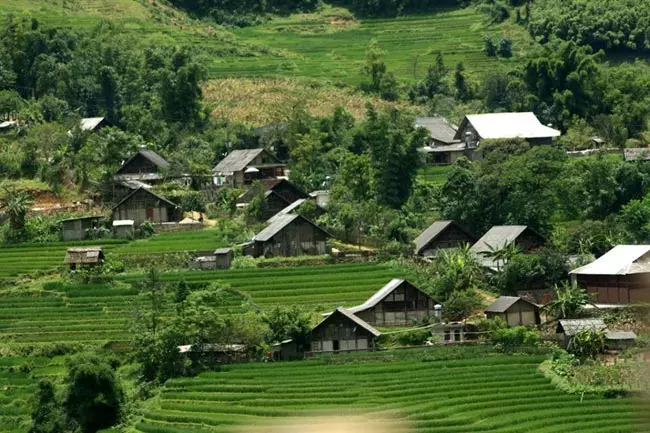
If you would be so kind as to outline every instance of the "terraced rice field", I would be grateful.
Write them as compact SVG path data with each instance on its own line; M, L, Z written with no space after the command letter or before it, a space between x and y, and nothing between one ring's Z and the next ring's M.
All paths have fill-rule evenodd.
M95 245L103 246L109 259L113 257L118 258L125 255L152 254L171 252L196 251L209 251L219 247L225 246L220 240L220 232L215 229L203 229L205 230L191 232L161 233L150 238L128 242L124 240L111 239L77 242L63 242L6 246L0 247L0 279L12 277L55 269L63 266L67 248L72 246Z
M137 304L138 290L129 284L121 284L114 287L103 284L69 285L55 283L44 286L47 290L35 296L6 296L0 298L0 347L5 343L35 343L76 342L91 343L120 342L130 339L129 325L133 320ZM184 280L191 282L222 282L251 297L253 302L263 308L275 305L302 305L325 310L340 305L352 305L364 300L392 278L399 275L385 265L369 264L353 264L271 269L249 269L209 272L201 271L161 274L161 280L170 282ZM242 298L234 294L224 304L224 309L234 313L241 311ZM125 277L124 282L134 282L140 280L142 275Z
M460 433L476 432L521 433L627 433L648 431L640 414L643 408L633 399L613 400L595 396L570 395L559 392L536 368L543 358L538 356L489 356L480 358L446 361L429 361L425 357L420 359L382 360L348 363L328 363L324 360L297 362L224 366L219 372L205 373L196 378L175 379L168 382L156 405L146 412L137 429L145 433L235 432L245 426L280 432L287 429L269 427L282 418L328 413L337 414L332 419L345 414L361 414L369 419L395 426L394 432ZM313 422L306 418L302 423L310 426Z

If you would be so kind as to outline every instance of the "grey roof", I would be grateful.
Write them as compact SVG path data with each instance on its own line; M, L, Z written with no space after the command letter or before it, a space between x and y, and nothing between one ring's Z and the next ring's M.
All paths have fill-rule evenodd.
M98 263L103 257L103 247L74 247L72 248L68 248L66 254L65 263L72 264L77 264Z
M114 220L112 224L113 227L128 226L134 226L134 220Z
M605 336L607 340L634 340L638 337L637 336L633 331L613 331L607 330Z
M544 125L537 118L533 112L512 112L510 113L494 113L467 115L463 120L460 127L456 133L454 138L461 139L460 134L465 130L467 125L471 124L480 138L485 139L520 138L541 138L556 137L561 135L560 131Z
M241 149L232 151L222 160L216 166L213 171L216 173L232 173L240 171L244 169L260 154L267 151L263 148L257 148L255 149Z
M103 120L104 122L104 117L92 117L90 118L85 118L81 119L80 124L80 129L83 131L91 131L95 129Z
M442 117L437 116L435 117L417 117L415 123L416 127L422 127L428 130L431 138L437 141L449 144L456 143L460 140L454 138L457 130L457 126L448 123L446 119Z
M355 323L357 325L363 328L376 337L379 337L381 334L378 330L348 310L342 307L338 307L338 308L314 327L313 329L317 328L329 320L336 313L342 314L344 316Z
M427 228L414 240L415 248L415 254L419 254L423 248L438 236L446 229L452 225L454 225L472 237L474 237L463 228L463 227L451 220L444 220L442 221L436 221Z
M131 179L127 179L128 175L117 175L114 177L116 181L117 180L121 178L125 180L120 180L120 185L130 189L137 189L141 187L147 189L151 188L151 185L143 182L141 180Z
M501 226L494 226L487 232L471 247L470 251L477 255L482 266L487 267L496 267L496 262L490 258L483 255L492 251L501 249L516 241L517 238L527 230L529 230L528 226L520 225L503 225Z
M362 304L354 307L348 308L348 311L355 314L359 312L364 311L371 308L375 306L385 298L396 289L404 283L408 283L408 281L401 279L394 278L374 294ZM411 284L414 287L418 290L417 287ZM421 291L421 289L420 292L425 293Z
M96 215L92 216L85 216L69 218L61 220L60 221L61 223L66 222L81 220L87 220L100 219L104 217L103 215Z
M425 146L419 149L420 152L425 153L434 153L457 152L462 152L467 149L467 145L464 143L455 143L455 144L432 146Z
M500 296L483 312L488 313L502 313L506 311L511 307L517 302L521 300L530 304L536 307L538 307L537 305L521 297L505 296Z
M122 199L119 203L115 205L112 209L115 209L120 206L128 200L139 191L142 190L160 200L165 202L170 205L174 207L177 207L177 205L169 200L157 194L146 188L141 187L132 191Z
M266 242L281 231L295 220L299 218L302 219L325 233L332 238L332 235L306 218L298 214L285 214L269 220L269 225L254 236L253 240L255 241Z
M587 275L625 275L639 273L650 272L650 245L617 245L606 253L594 261L584 266L578 268L571 271L570 274Z
M231 253L232 252L232 248L226 247L222 248L217 248L214 252L215 255L219 255Z
M606 326L603 319L597 318L593 318L589 319L563 319L559 320L558 326L558 330L562 330L566 336L571 336L575 335L579 331L585 329L595 330L597 331L602 330L606 330Z
M133 155L125 161L117 172L119 174L124 168L130 164L133 159L140 155L147 159L157 167L161 169L167 168L170 164L162 157L154 151L149 149L141 148ZM140 174L136 174L136 175L128 173L123 175L125 181L132 177L139 179ZM155 178L158 178L157 174Z

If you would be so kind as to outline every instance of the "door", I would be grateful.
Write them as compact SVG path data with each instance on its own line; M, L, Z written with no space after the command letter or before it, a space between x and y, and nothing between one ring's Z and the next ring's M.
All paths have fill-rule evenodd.
M154 208L147 208L146 210L147 220L154 221Z
M333 340L333 351L339 351L340 349L340 344L339 340Z

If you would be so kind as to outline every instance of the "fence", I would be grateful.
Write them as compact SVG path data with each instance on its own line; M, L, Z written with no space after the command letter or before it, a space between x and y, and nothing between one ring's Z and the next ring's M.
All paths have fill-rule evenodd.
M154 229L156 233L171 232L194 231L203 229L204 225L202 222L188 223L181 224L176 222L166 222L164 223L158 223L154 224Z

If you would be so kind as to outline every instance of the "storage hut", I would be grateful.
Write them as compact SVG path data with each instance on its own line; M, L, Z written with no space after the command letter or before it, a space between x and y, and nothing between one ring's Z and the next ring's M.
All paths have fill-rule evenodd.
M618 245L591 263L570 271L572 282L585 289L591 295L594 302L598 304L621 305L644 302L650 302L650 245Z
M633 346L638 336L632 331L613 331L607 330L605 334L606 339L605 344L606 349L613 350L622 350Z
M431 329L431 334L435 337L439 338L440 341L447 344L452 343L456 343L475 342L478 338L478 327L472 323L456 322L449 322L447 323L436 323Z
M465 244L473 245L477 240L476 237L456 222L448 220L446 221L436 221L421 233L414 241L415 247L415 254L424 257L435 256L439 250L460 247Z
M104 255L102 247L76 247L74 248L68 248L65 259L65 263L69 265L72 270L76 269L78 267L91 267L101 265L104 259Z
M155 223L173 222L179 220L180 213L177 205L165 198L160 196L145 188L138 188L123 198L112 210L114 220L133 220L136 227L146 221L151 221Z
M505 296L501 296L484 311L488 319L492 319L496 317L500 317L510 326L532 326L541 324L540 313L540 309L538 305L521 297Z
M346 310L372 325L377 326L404 325L434 316L434 307L438 302L411 283L403 279L393 279L362 304Z
M62 227L62 241L70 241L83 240L86 238L87 230L92 230L100 228L100 221L103 216L86 216L82 217L65 219L61 221Z
M299 214L286 214L274 219L266 228L254 236L253 240L243 249L246 255L270 257L308 255L321 255L330 252L326 241L332 236L326 231Z
M112 224L113 232L113 236L116 238L121 238L132 239L134 236L134 220L114 220Z
M254 149L245 149L233 150L221 161L213 168L214 183L218 186L228 186L237 187L249 184L256 180L272 178L276 178L283 175L286 165L281 162L273 155L264 148L258 148Z
M559 320L556 329L556 334L565 347L568 347L574 335L581 331L586 329L594 331L606 331L607 329L603 320L599 318L590 318L588 319L563 319Z
M214 251L215 261L215 267L218 269L230 269L234 255L232 248L225 247L223 248L219 248Z
M335 311L314 327L311 333L311 353L349 352L360 351L371 351L375 349L375 340L381 335L379 331L358 317L339 306Z
M480 263L483 267L495 270L506 264L505 263L490 256L493 252L504 248L514 243L519 248L524 252L531 252L541 247L545 242L544 238L534 230L529 227L521 225L505 225L503 226L494 226L486 233L471 247L471 251L476 255Z
M326 208L329 201L329 191L327 190L317 190L310 193L309 192L310 197L311 197L315 200L317 205L323 208Z

